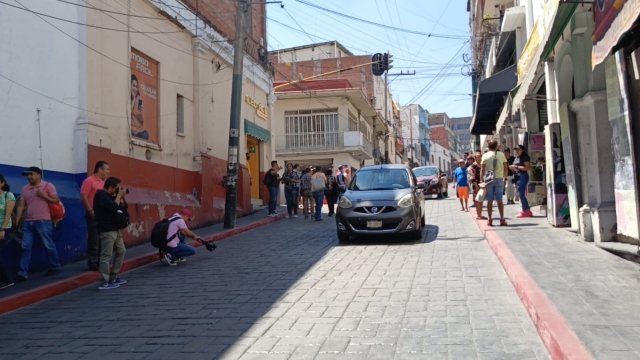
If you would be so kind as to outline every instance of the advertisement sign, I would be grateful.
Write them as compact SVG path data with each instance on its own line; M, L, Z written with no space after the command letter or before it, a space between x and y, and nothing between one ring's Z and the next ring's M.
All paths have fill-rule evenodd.
M555 123L545 126L546 147L546 175L548 203L547 214L547 220L552 226L559 227L566 227L571 226L571 216L570 211L564 159L564 153L561 140L561 124Z
M592 39L593 44L592 53L592 68L604 61L610 53L612 49L618 42L625 32L627 32L640 14L640 0L596 0L593 13L595 30Z
M130 89L130 100L129 105L131 110L130 125L130 131L132 139L141 140L152 144L159 145L159 131L158 100L159 96L158 87L158 63L149 57L134 49L131 49L131 55L130 68L131 72Z
M560 0L546 0L542 14L537 20L526 44L523 50L517 65L518 82L521 82L529 71L536 71L531 67L536 65L541 55L542 48L551 29L552 24L557 12Z
M576 167L574 161L579 161L577 150L577 124L574 116L569 114L568 104L564 103L559 110L561 129L561 145L563 150L565 167L568 202L570 209L579 209L579 198L581 190L581 180L576 173ZM570 211L571 227L578 230L579 224L578 211Z
M630 137L631 131L626 74L626 64L622 49L605 60L605 70L607 94L608 116L611 129L613 155L614 159L614 187L616 202L617 232L624 235L635 238L639 238L636 181L632 138Z

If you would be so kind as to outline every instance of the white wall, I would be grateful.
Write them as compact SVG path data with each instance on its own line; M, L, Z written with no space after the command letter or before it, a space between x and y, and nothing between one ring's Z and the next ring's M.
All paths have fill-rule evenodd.
M409 158L414 158L414 161L420 162L419 159L421 159L420 144L419 113L419 108L415 105L408 105L401 109L402 134L404 142L403 146L408 147L414 144L414 150L407 154Z
M86 79L86 48L31 13L0 4L0 75L11 79L15 84L0 76L0 124L4 135L0 144L0 151L3 155L0 164L19 166L41 166L40 156L41 152L43 169L69 173L78 173L86 171L86 147L74 146L75 141L86 144L86 135L73 139L76 123L87 117L77 108L86 109L85 87ZM85 23L84 8L54 1L23 0L22 4L31 10L74 21ZM47 19L74 38L84 41L86 31L83 26ZM38 109L40 109L40 123L41 143L38 130Z

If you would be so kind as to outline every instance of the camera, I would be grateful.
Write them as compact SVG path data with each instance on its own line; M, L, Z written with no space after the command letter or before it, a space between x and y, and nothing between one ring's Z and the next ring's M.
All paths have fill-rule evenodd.
M129 194L130 190L127 188L120 188L120 190L125 190L126 194Z
M200 239L196 240L201 243L205 246L207 250L211 252L215 250L218 247L212 242L207 241Z

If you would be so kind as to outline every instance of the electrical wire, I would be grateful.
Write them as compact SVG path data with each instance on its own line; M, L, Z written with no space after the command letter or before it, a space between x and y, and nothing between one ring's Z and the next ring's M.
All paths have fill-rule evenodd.
M303 0L295 0L295 1L314 8L327 12L356 21L379 27L386 28L391 30L404 32L418 35L422 35L431 37L447 39L468 39L470 36L459 36L439 34L420 32L421 31L408 30L382 24L341 13Z

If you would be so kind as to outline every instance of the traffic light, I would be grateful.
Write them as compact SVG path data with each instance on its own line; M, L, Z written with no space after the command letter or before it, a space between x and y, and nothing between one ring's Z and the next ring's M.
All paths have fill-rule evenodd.
M374 64L372 64L372 74L376 76L380 76L383 75L385 70L384 65L384 58L383 54L379 53L377 53L372 56L372 62L374 62Z
M384 70L385 70L388 72L393 66L391 65L393 61L392 59L393 55L389 53L385 53L383 57L384 66Z

